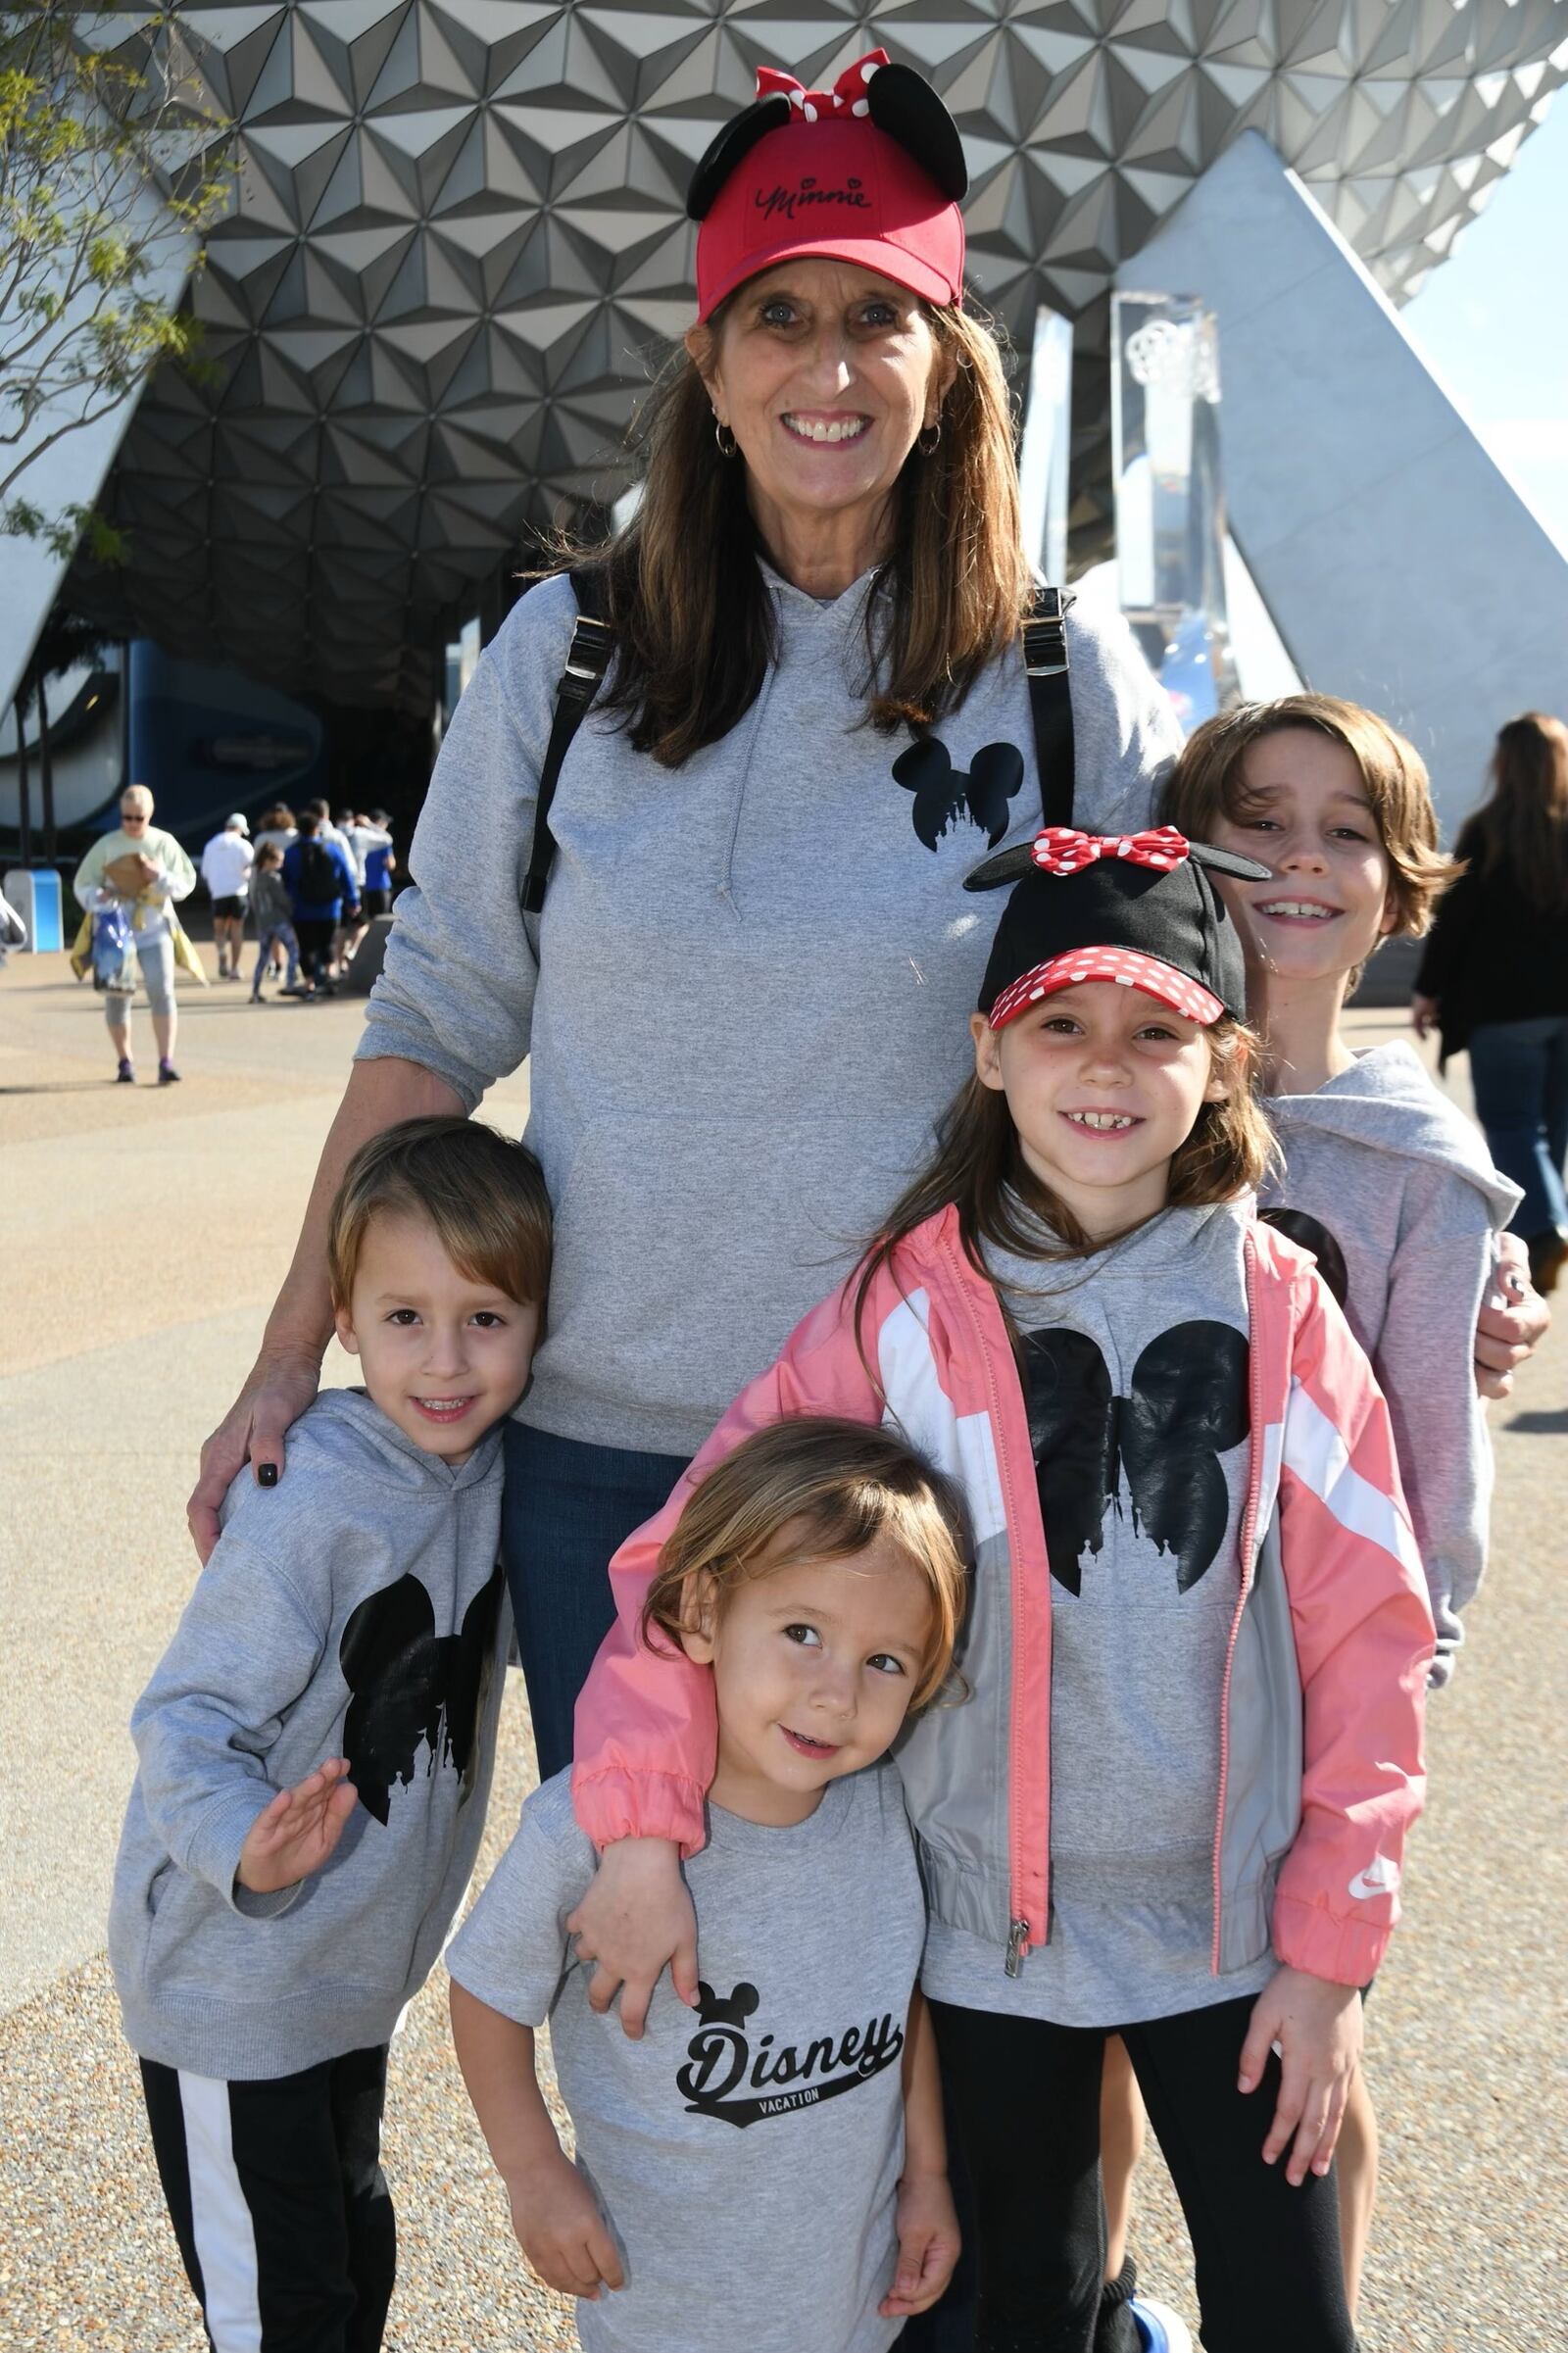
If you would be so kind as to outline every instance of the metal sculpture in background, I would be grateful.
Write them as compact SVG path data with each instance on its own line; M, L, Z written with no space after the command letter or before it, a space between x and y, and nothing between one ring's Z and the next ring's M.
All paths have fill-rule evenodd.
M1112 458L1120 603L1187 731L1237 699L1238 690L1227 622L1223 559L1225 520L1220 457L1220 382L1217 331L1213 315L1195 297L1122 292L1112 297Z

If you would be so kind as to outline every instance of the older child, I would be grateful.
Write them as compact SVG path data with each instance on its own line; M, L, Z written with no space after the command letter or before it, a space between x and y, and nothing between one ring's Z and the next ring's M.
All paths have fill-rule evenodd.
M1304 694L1241 709L1204 723L1188 743L1165 793L1172 822L1267 862L1267 881L1219 881L1247 956L1249 1011L1263 1037L1266 1103L1284 1157L1261 1191L1267 1217L1311 1250L1372 1363L1394 1421L1400 1470L1437 1626L1432 1684L1448 1682L1462 1637L1458 1613L1476 1592L1484 1568L1492 1483L1491 1440L1471 1365L1476 1325L1518 1189L1494 1169L1480 1132L1438 1088L1407 1042L1354 1053L1341 1029L1344 1007L1366 962L1386 938L1423 935L1455 866L1442 854L1426 769L1412 745L1373 711L1325 695ZM1341 2147L1339 2175L1348 2285L1353 2314L1376 2189L1376 2126L1359 2073Z
M584 2353L877 2353L941 2293L957 2253L933 2044L915 1983L925 1926L918 1875L897 1775L877 1765L906 1721L941 1692L965 1601L964 1526L956 1495L895 1437L865 1425L802 1418L762 1430L714 1466L684 1503L643 1605L644 1637L686 1656L710 1683L718 1736L704 1847L686 1869L708 1970L696 2014L667 2003L637 2041L595 2012L565 1924L597 1867L562 1773L527 1801L517 1836L448 1956L457 2049L528 2261L546 2283L577 2297ZM561 2088L576 2132L576 2171L564 2156L534 2075L534 2030L548 2019Z
M388 2045L397 2018L436 1960L468 1878L482 1829L509 1635L498 1550L502 1473L499 1427L526 1384L546 1288L551 1218L542 1177L530 1154L482 1125L434 1117L388 1129L354 1155L332 1208L329 1265L339 1340L361 1359L365 1390L325 1392L292 1429L287 1484L232 1483L220 1541L131 1722L140 1761L118 1860L109 1942L128 2040L140 2057L155 2154L181 2253L216 2353L251 2353L273 2338L326 2353L375 2353L393 2287L396 2231L378 2151Z
M1099 2165L1100 2085L1106 2033L1122 2032L1189 2219L1209 2353L1257 2353L1261 2313L1270 2353L1350 2353L1331 2159L1361 2033L1359 1997L1396 1920L1401 1845L1422 1797L1421 1719L1433 1623L1402 1502L1387 1411L1368 1365L1307 1257L1251 1216L1269 1138L1250 1092L1241 951L1206 869L1262 882L1268 870L1163 831L1108 840L1054 828L970 878L980 888L1023 874L998 929L974 1025L976 1076L948 1113L936 1157L896 1206L858 1279L806 1319L774 1367L745 1391L694 1466L701 1473L760 1422L805 1410L893 1420L961 1482L978 1542L976 1582L960 1661L972 1698L920 1719L899 1750L932 1912L922 1977L974 2192L980 2272L979 2353L1089 2353L1101 2314L1104 2246ZM621 1613L579 1704L574 1802L583 1830L612 1848L576 1925L609 1978L670 1956L689 1922L664 1838L695 1842L713 1755L711 1697L691 1666L640 1653L633 1630L679 1495L612 1564Z

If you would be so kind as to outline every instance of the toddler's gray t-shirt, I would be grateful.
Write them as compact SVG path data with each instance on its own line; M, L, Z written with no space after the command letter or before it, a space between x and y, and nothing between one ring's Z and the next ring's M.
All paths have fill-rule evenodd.
M626 2287L576 2307L584 2353L885 2353L902 2326L877 2316L896 2264L895 2197L905 2150L901 2053L924 1935L924 1904L897 1774L881 1765L829 1784L813 1816L794 1828L764 1828L710 1805L708 1845L684 1867L698 1916L702 1999L695 2013L660 1985L641 2041L626 2038L617 2015L596 2016L564 1924L591 1882L598 1857L572 1816L566 1772L529 1798L517 1833L446 1958L452 1976L476 1997L521 2025L549 2024L558 2080L575 2130L578 2167L592 2186L621 2254Z

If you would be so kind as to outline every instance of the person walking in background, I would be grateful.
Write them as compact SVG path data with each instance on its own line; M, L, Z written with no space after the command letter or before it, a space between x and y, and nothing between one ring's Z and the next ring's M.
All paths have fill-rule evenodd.
M1476 1110L1496 1165L1524 1191L1511 1224L1528 1248L1533 1280L1542 1293L1553 1290L1568 1254L1568 1199L1563 1178L1568 1155L1568 727L1556 716L1531 711L1510 720L1497 735L1491 770L1493 795L1460 828L1454 854L1467 867L1441 905L1417 976L1411 1018L1419 1036L1438 1026L1442 1059L1468 1048Z
M364 843L364 872L362 902L367 924L376 917L391 912L391 878L397 864L387 811L376 809L369 813L368 821L360 819Z
M219 979L240 981L245 912L255 853L249 839L248 819L238 811L227 818L221 831L210 839L202 853L200 873L211 894Z
M159 1085L179 1081L172 1059L176 1035L174 973L176 963L206 984L206 975L173 909L195 888L196 870L174 836L153 825L154 797L146 785L132 784L120 797L120 826L94 844L80 862L73 881L74 896L89 913L99 892L107 892L126 905L137 964L148 995L159 1056ZM105 1018L118 1058L118 1082L134 1083L130 1042L130 995L124 991L105 991ZM83 942L79 937L73 960L79 972Z
M282 877L283 855L274 842L258 847L251 882L251 897L258 942L258 953L250 1002L262 1004L262 981L277 950L287 951L287 975L283 993L298 994L299 944L293 925L292 904Z
M349 849L361 894L361 906L355 920L344 925L334 945L334 962L338 976L346 975L368 926L369 915L364 902L369 856L390 847L390 836L361 813L346 810L339 812L334 828Z
M331 992L332 942L346 907L358 914L358 885L349 852L338 837L323 838L318 809L310 806L299 816L299 838L283 856L282 878L288 892L306 985L304 992L307 1001Z
M0 889L0 971L5 968L9 951L14 948L21 949L26 947L28 935L25 922Z
M254 836L254 845L258 851L270 844L275 846L282 854L299 836L293 811L285 803L277 802L263 814Z

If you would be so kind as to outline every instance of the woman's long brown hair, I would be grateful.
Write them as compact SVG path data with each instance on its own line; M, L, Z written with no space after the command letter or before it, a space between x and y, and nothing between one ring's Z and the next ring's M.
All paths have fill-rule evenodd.
M910 1232L951 1204L956 1208L962 1247L977 1270L985 1274L984 1246L1045 1263L1082 1258L1123 1237L1093 1239L1025 1162L1005 1097L972 1075L948 1105L938 1123L936 1151L895 1204L873 1238L853 1280L857 1331L860 1329L872 1281ZM1202 1103L1193 1130L1172 1157L1166 1206L1202 1206L1232 1200L1260 1184L1276 1153L1273 1136L1250 1084L1260 1054L1257 1038L1244 1023L1225 1015L1205 1031L1213 1065L1224 1074L1228 1089L1222 1101ZM1054 1239L1056 1248L1042 1247L1042 1228Z
M617 659L598 710L621 714L632 744L671 768L730 732L755 700L775 651L773 604L758 559L763 553L748 505L744 459L720 454L710 401L695 361L679 349L657 379L635 427L644 486L638 511L600 557ZM997 341L985 319L956 307L928 311L938 347L956 363L934 452L911 451L894 489L894 538L880 574L891 595L868 599L866 611L866 716L882 733L929 723L959 705L977 676L1020 632L1033 583L1022 546L1010 406ZM720 333L723 309L710 324Z
M1457 856L1476 861L1482 873L1504 871L1511 888L1542 912L1568 911L1568 725L1553 715L1532 711L1508 721L1498 733L1492 764L1493 794L1487 803L1464 821L1456 847Z

